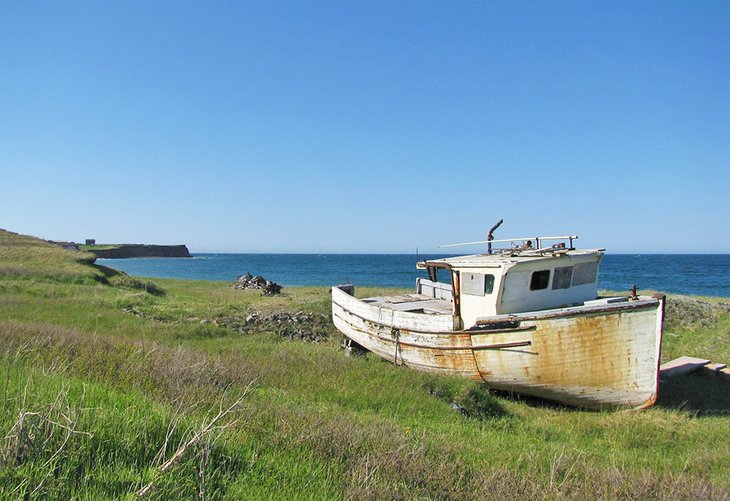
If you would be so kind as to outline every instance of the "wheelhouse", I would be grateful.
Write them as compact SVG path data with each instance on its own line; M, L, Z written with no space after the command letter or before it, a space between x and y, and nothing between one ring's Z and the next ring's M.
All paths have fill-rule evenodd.
M455 257L418 262L417 267L427 271L429 278L417 278L416 293L453 302L453 313L461 319L462 328L470 328L481 317L543 310L580 305L597 298L597 280L600 261L604 253L604 249L578 250L561 243L542 248L538 247L541 240L563 238L571 241L578 237L537 237L533 240L521 241L518 245L491 253ZM447 270L451 283L436 281L438 269Z

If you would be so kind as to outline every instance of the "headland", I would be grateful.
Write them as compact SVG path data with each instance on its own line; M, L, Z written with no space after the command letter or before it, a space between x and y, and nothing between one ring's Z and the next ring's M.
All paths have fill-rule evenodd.
M125 258L156 257L181 257L185 258L192 257L186 245L161 245L139 244L116 244L112 245L79 245L80 250L92 253L98 258L118 259Z

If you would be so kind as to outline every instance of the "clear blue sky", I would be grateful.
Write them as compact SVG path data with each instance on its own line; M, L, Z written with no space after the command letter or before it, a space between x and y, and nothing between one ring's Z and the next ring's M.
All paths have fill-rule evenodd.
M107 242L186 243L193 252L391 252L436 251L439 244L482 239L494 221L506 219L496 236L578 233L581 246L605 246L609 252L730 252L730 1L630 2L543 1L406 2L364 1L108 2L1 2L0 16L0 227L45 238Z

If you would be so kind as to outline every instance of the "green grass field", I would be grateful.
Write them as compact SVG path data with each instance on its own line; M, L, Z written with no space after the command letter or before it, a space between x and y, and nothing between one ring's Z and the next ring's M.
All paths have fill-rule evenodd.
M87 252L97 250L104 250L115 249L121 246L117 244L96 244L92 245L80 244L79 247L81 251Z
M677 498L729 499L730 489L730 384L693 375L662 385L658 405L645 411L588 412L510 395L494 394L472 382L410 371L371 356L347 357L340 348L341 339L329 321L329 291L323 287L286 288L283 296L263 297L258 292L233 290L228 283L134 278L90 263L89 254L63 250L39 240L0 230L0 499L135 499L141 490L151 499L256 499L260 498L333 499L430 499ZM662 359L691 354L730 363L730 317L722 301L677 298L678 310L668 312ZM264 317L279 312L313 313L311 327L329 336L316 344L291 338L276 322L246 323L251 313ZM453 410L454 403L464 408L466 414ZM359 294L373 294L376 289L362 289ZM696 320L688 311L701 312Z

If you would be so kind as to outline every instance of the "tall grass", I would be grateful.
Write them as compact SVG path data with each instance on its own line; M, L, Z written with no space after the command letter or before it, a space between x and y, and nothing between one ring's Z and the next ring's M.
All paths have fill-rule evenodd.
M151 482L150 499L330 498L539 498L691 498L726 499L730 493L730 452L727 447L728 413L703 413L672 400L643 412L586 412L510 395L495 394L469 381L414 372L371 357L343 357L334 328L328 341L317 344L292 341L266 331L240 332L215 323L217 319L254 312L297 311L328 314L329 294L325 288L289 288L282 297L264 298L254 291L234 291L226 283L155 280L154 288L135 286L136 279L78 262L76 255L31 239L0 232L0 493L0 498L131 498ZM724 339L728 316L720 315L713 327L677 327L665 350L686 351L697 341L709 357L721 356L725 347L713 347L711 339ZM217 430L187 449L168 474L158 470L216 414L244 394L254 380L256 386ZM58 280L51 277L55 268L80 277L102 274L107 280ZM16 249L8 252L1 243L12 242Z
M201 445L175 469L176 482L161 477L154 493L166 496L197 496L200 474L206 477L208 493L282 492L294 493L303 488L331 497L412 497L486 497L493 493L583 497L596 492L619 497L674 495L720 497L706 466L688 458L680 471L651 471L655 457L636 470L637 459L622 459L631 466L605 465L595 446L608 441L617 452L669 445L668 434L675 440L692 437L684 417L673 412L667 416L591 413L599 422L588 423L575 411L551 424L516 414L472 421L455 414L443 416L439 423L423 415L404 420L339 405L335 408L290 399L263 384L243 409L242 416L213 441ZM196 351L105 340L87 341L77 333L50 328L3 325L5 353L2 376L9 390L4 402L3 428L11 438L20 413L42 414L33 442L53 445L31 449L22 457L5 455L6 484L19 492L59 496L92 489L96 494L110 497L135 492L150 479L164 443L182 444L227 394L234 395L250 377L249 368L233 367ZM67 431L56 425L62 410L74 424L73 441L60 448ZM48 469L56 462L67 470L62 482L55 481ZM301 472L317 473L318 485L299 484ZM117 479L103 485L89 486L89 476ZM265 472L275 478L251 478L251 469ZM173 422L185 422L170 439L167 435ZM449 428L455 428L471 440L459 441ZM196 463L204 460L207 469L201 474ZM646 437L639 443L634 443L639 432ZM139 377L118 378L119 373ZM472 440L478 437L489 447ZM570 440L572 433L582 438Z

